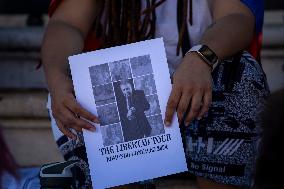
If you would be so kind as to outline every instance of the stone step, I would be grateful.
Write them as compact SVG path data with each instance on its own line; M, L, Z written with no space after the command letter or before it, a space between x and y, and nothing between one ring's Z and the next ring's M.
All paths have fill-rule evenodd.
M9 89L45 89L46 87L43 69L37 69L37 65L38 65L40 61L38 52L10 52L4 51L6 52L0 52L0 73L1 77L0 82L0 90Z
M12 154L20 166L27 167L36 166L40 166L43 164L51 162L64 161L57 147L53 137L51 129L36 129L32 128L12 129L5 127L4 126L3 131L4 138Z
M29 92L14 91L12 92L0 92L0 118L46 118L48 117L48 113L46 108L47 96L47 92L40 91L40 92L33 91Z
M279 10L277 11L265 11L264 17L263 34L263 47L265 50L273 48L284 48L284 34L283 36L284 28L284 12L283 10Z
M48 119L0 119L0 123L2 128L5 129L36 129L40 130L49 129L51 128L50 124L50 120Z
M262 65L267 77L267 79L271 92L275 91L279 89L284 88L284 57L280 58L282 57L266 57L262 58Z
M15 50L11 50L7 49L5 50L1 50L0 52L0 56L1 60L0 64L3 63L4 59L5 61L9 60L20 61L24 59L26 60L39 61L40 59L40 52L38 51L29 51ZM38 63L37 61L36 64Z
M280 25L268 25L264 27L263 34L263 46L264 48L279 47L283 48L284 46L284 34L283 36L284 30L284 24Z
M38 51L40 50L43 34L44 28L42 27L12 27L8 28L4 27L0 27L0 50L13 50L34 51Z
M272 60L276 58L279 59L284 59L284 48L273 48L269 49L265 49L261 51L261 55L262 61L267 62L269 62L269 59L273 59Z

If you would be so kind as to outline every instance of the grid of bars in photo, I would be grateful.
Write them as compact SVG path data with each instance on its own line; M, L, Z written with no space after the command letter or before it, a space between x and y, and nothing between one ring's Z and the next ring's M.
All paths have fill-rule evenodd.
M103 140L105 146L113 145L124 142L123 133L117 103L117 93L115 90L114 83L118 83L122 80L129 80L133 85L135 90L143 90L150 105L150 109L145 112L145 114L152 129L151 136L162 134L165 132L156 88L153 72L150 55L140 56L121 60L89 67L89 71L92 84L93 92L98 115L100 121Z

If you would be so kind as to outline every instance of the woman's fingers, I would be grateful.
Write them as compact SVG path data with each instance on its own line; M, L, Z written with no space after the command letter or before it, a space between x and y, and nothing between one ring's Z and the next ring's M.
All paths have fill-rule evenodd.
M200 120L208 111L212 101L212 94L211 89L209 90L207 90L204 95L203 100L202 108L201 109L197 118L198 119Z
M94 115L85 109L76 101L75 97L71 94L69 94L63 101L64 106L70 110L75 114L79 116L96 123L99 123L98 118Z
M93 125L86 121L78 117L72 112L68 109L66 108L64 109L63 109L58 117L58 119L66 126L64 127L69 127L74 129L78 131L82 131L83 128L90 131L95 131L95 127Z
M66 102L65 106L69 109L75 114L86 119L99 124L99 121L97 117L82 107L75 99L74 97L73 99L71 99L67 102Z
M191 97L191 93L189 92L184 92L182 95L182 96L178 105L177 112L178 119L180 123L181 123L190 103Z
M74 140L78 139L77 138L75 134L73 133L67 128L58 120L55 120L57 125L57 126L62 133L68 137Z
M211 68L203 59L199 57L197 53L190 53L185 56L182 60L175 72L173 76L173 86L172 92L169 98L167 107L166 112L165 121L171 121L171 120L176 108L179 120L181 121L187 111L189 111L185 118L185 124L188 125L194 119L204 115L208 109L211 99L210 95L206 93L212 93L212 83Z
M177 107L180 100L181 94L181 90L179 88L175 87L174 86L171 92L171 94L168 100L165 114L165 121L164 121L166 126L170 126L170 123L171 125L173 115L176 110Z
M202 93L198 92L193 95L191 103L189 112L186 117L184 123L185 121L185 125L188 126L191 121L195 118L196 118L200 111L202 99Z
M78 131L82 131L82 129L85 129L91 131L95 131L95 126L94 126L86 120L94 121L98 124L98 120L97 117L93 115L89 112L81 107L76 101L72 94L68 94L64 96L63 100L58 100L54 99L52 103L52 112L55 119L61 123L64 127L65 128L72 128ZM83 119L79 118L81 117L85 119ZM61 129L63 129L62 126Z

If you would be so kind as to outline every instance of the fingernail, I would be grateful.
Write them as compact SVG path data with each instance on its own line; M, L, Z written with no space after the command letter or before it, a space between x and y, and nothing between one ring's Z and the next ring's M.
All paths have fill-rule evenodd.
M186 122L184 123L186 127L187 126L191 123L189 122Z
M96 123L99 124L99 120L98 119L95 119L92 121Z
M169 121L165 121L165 125L168 126L170 126L171 123Z
M71 136L69 137L73 140L76 140L78 138L75 136Z

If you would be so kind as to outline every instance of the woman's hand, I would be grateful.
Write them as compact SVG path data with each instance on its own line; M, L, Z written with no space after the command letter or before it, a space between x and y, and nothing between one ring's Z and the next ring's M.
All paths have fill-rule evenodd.
M167 105L165 116L165 126L170 126L174 112L177 111L178 120L181 124L181 122L184 116L185 116L184 122L186 126L195 118L201 119L208 110L211 103L212 97L212 86L211 67L204 62L196 53L190 53L184 57L181 63L174 74L173 79L173 84L172 89ZM188 111L187 115L183 115Z
M73 87L71 79L66 77L57 84L58 88L53 89L51 92L51 105L53 117L55 118L58 127L63 134L72 139L76 139L76 135L71 132L70 128L74 129L77 131L82 131L83 128L91 131L95 131L95 127L86 120L93 122L98 123L98 118L88 111L81 107L81 106L76 100L73 91Z

